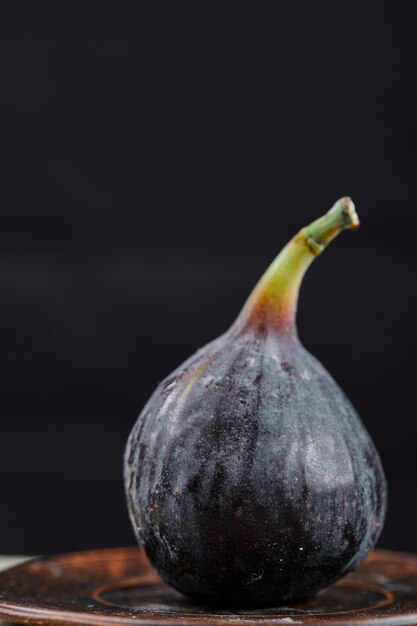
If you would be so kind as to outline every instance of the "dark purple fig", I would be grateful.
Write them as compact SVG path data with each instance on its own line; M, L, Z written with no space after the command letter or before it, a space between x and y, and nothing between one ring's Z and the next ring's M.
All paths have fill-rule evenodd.
M380 533L386 509L386 485L380 460L373 444L352 405L323 366L302 347L296 333L295 316L300 283L309 264L340 231L360 225L351 199L342 197L329 212L303 229L288 243L257 284L236 321L226 333L198 351L159 385L140 415L129 438L125 458L125 479L129 511L136 535L159 574L175 588L203 602L231 604L237 606L277 605L307 597L357 567L374 545Z

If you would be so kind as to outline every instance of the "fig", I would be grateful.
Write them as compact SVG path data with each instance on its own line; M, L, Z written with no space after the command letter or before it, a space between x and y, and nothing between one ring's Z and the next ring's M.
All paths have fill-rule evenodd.
M151 563L166 582L198 601L239 607L276 606L306 598L358 566L373 547L381 531L386 509L386 484L379 456L355 409L328 372L301 344L296 331L295 318L300 284L309 265L342 230L356 228L360 223L352 200L344 196L327 213L304 228L289 242L258 282L230 330L192 355L159 385L144 408L132 430L125 453L125 479L128 507L134 530Z

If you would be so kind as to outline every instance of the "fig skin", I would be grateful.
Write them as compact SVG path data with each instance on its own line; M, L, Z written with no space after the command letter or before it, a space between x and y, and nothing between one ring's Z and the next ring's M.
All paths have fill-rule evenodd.
M197 352L159 385L140 415L130 435L125 456L125 480L129 512L137 537L155 568L166 582L201 602L247 607L278 605L303 599L356 568L375 544L382 528L386 506L386 484L379 456L356 411L328 372L300 343L292 320L280 325L266 323L264 314L255 319L246 313L241 315L229 331Z

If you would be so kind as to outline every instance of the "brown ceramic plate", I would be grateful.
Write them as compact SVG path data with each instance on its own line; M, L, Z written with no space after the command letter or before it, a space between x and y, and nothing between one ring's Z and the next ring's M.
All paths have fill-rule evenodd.
M0 616L16 622L31 624L75 624L135 626L178 625L232 626L321 624L380 624L398 625L417 624L417 555L413 555L384 551L375 551L358 571L319 593L305 602L284 607L252 610L236 610L212 608L195 604L162 582L150 567L143 552L137 548L118 548L77 553L33 560L6 571L0 574Z

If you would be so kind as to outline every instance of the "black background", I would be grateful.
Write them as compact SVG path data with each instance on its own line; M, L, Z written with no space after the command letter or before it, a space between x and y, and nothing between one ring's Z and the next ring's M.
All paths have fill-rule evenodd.
M227 329L257 279L280 248L299 228L327 210L340 195L350 194L355 201L364 226L357 233L344 235L313 265L303 286L297 325L304 345L324 363L352 400L377 445L385 466L390 492L389 513L380 546L417 551L416 281L415 242L417 223L416 180L416 4L411 1L336 1L322 2L27 2L0 3L0 188L0 385L1 446L0 459L0 552L36 554L135 543L125 508L121 471L124 445L134 419L157 383L197 348Z

